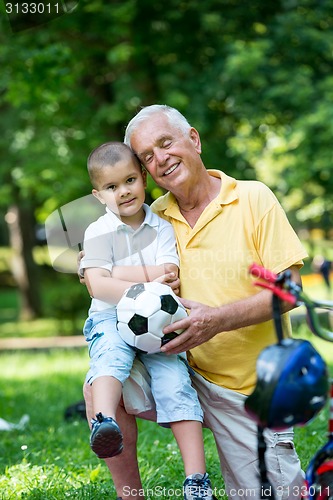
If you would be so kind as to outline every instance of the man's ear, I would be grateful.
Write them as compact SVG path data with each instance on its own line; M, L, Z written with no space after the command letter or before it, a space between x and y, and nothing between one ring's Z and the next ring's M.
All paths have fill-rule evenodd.
M196 129L192 127L190 130L190 139L193 143L198 154L201 154L202 151L201 146L200 134L199 133Z
M103 198L99 191L95 189L93 189L92 192L93 196L97 198L100 202L100 203L105 205L106 203Z

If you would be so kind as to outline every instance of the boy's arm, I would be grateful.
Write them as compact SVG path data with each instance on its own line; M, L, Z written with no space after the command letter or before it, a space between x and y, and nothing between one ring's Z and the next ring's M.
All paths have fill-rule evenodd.
M179 269L177 265L172 263L166 263L161 265L135 266L114 266L112 270L112 278L126 281L129 280L137 282L157 281L169 285L177 295L179 292L180 283L178 275L179 275Z
M112 304L117 304L125 290L137 282L135 281L126 281L121 279L113 278L108 270L101 268L85 268L84 275L85 283L88 289L90 296L99 300Z
M84 274L85 282L91 296L102 301L113 304L118 303L125 290L136 283L141 282L148 282L142 266L115 266L112 270L112 276L108 270L101 268L86 268ZM148 266L149 281L158 281L166 284L172 287L176 293L179 288L178 267L174 264L167 264L159 266Z
M153 281L158 278L165 274L174 272L177 277L178 275L178 266L175 264L168 263L160 265L134 266L114 266L112 270L112 277L114 278L121 279L126 281L129 280L139 282Z

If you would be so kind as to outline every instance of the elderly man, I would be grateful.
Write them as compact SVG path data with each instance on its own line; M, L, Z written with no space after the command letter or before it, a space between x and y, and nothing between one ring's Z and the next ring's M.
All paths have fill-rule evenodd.
M169 192L153 203L152 210L172 224L176 235L180 264L180 294L184 305L189 311L189 317L165 329L165 333L182 327L185 331L162 349L167 353L187 352L189 362L194 371L192 382L198 393L204 413L204 423L214 434L228 498L244 499L250 494L255 498L260 498L257 451L257 427L244 410L244 401L254 388L256 381L256 360L261 350L276 341L272 317L271 294L268 290L259 291L254 287L247 268L254 261L277 273L290 268L294 280L300 282L299 269L307 255L289 223L283 210L272 192L262 183L255 181L237 181L219 170L207 170L201 158L200 135L176 109L161 105L153 105L142 109L128 124L124 138L156 183ZM117 418L124 432L124 453L107 461L119 497L136 500L143 498L136 456L136 424L134 414L152 418L153 402L144 404L133 400L145 383L145 375L139 366L138 377L143 377L143 383L133 373L133 378L124 389L125 408L119 407ZM298 498L304 480L293 442L293 429L281 432L266 431L268 475L279 499ZM89 386L85 384L85 397L90 418L91 399ZM289 318L284 314L286 334L290 334ZM290 307L284 303L283 308L286 313ZM138 391L132 390L135 383Z

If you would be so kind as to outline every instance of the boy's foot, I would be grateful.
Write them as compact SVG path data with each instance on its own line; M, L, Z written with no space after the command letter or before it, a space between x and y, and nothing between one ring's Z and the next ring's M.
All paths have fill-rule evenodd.
M96 414L96 419L92 419L92 429L90 439L90 445L95 454L100 458L107 458L115 456L121 453L123 449L123 437L120 429L116 421L112 418L103 416L101 413Z
M187 477L185 481L183 486L184 494L184 500L202 500L200 499L209 500L216 500L213 494L211 483L209 477L207 473L203 474L197 473Z

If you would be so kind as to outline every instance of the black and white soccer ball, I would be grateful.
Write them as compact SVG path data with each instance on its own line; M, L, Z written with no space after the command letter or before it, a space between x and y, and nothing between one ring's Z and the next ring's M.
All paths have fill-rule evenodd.
M160 351L161 346L176 337L183 330L178 330L169 334L163 335L163 329L164 327L187 316L186 310L170 287L164 284L156 282L150 282L135 284L125 291L117 306L117 327L120 335L126 343L134 347L139 351L145 353L155 353Z

